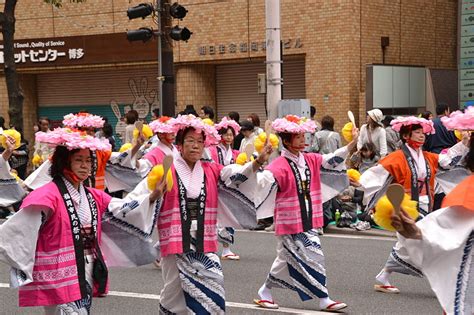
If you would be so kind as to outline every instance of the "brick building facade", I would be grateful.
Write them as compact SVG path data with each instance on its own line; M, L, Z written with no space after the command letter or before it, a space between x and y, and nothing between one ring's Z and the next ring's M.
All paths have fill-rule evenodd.
M456 69L457 1L451 0L404 0L281 0L281 21L284 61L294 66L286 72L290 77L287 81L290 96L308 98L317 109L317 118L327 113L335 118L338 129L346 119L346 110L352 110L363 120L366 111L365 94L366 64L382 63L381 36L389 36L390 44L386 51L385 60L386 64L424 66L431 69ZM254 64L259 73L265 57L265 0L238 0L220 1L182 0L181 4L189 10L188 15L178 24L187 26L193 33L189 42L174 42L174 51L176 90L176 112L182 110L186 104L193 104L197 109L204 105L213 105L220 116L225 115L228 108L225 103L231 92L224 84L233 84L229 66ZM126 106L141 97L151 104L156 101L149 89L157 84L153 75L156 68L155 57L142 60L104 62L93 64L29 67L20 68L25 100L24 114L26 138L32 138L32 125L39 115L52 113L51 108L64 111L68 105L72 111L78 107L90 108L96 104L104 106L115 101L116 95L105 95L99 100L84 94L70 96L76 100L69 100L67 95L59 96L48 84L61 74L59 83L68 81L69 73L74 79L63 89L74 94L80 81L96 80L100 82L107 80L105 74L119 73L109 85L131 72L128 84L123 83L123 88L132 90L141 80L140 72L147 72L147 86L139 85L140 96L128 91L131 96L117 101L119 106ZM151 19L129 21L126 15L127 8L144 1L139 0L89 0L81 4L72 4L65 0L62 9L55 9L39 0L33 7L30 2L20 1L17 6L17 25L15 39L22 40L121 33L141 27L153 27ZM7 117L7 96L4 78L0 76L0 115ZM124 40L116 43L118 50L129 44ZM257 78L252 76L254 89L250 93L257 93ZM235 81L246 73L239 73L236 66ZM254 99L264 103L262 95ZM84 105L76 99L84 97ZM226 78L230 83L220 82ZM250 91L241 91L242 96Z

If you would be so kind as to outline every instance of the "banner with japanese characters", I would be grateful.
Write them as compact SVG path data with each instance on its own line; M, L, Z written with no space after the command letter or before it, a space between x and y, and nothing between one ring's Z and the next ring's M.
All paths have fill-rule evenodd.
M125 33L117 33L113 34L105 34L85 36L76 36L56 38L33 39L15 40L14 46L15 56L15 61L18 68L29 68L59 66L68 66L98 64L105 64L142 61L153 61L157 60L157 45L152 43L132 42L127 41ZM3 42L0 42L0 64L4 64Z

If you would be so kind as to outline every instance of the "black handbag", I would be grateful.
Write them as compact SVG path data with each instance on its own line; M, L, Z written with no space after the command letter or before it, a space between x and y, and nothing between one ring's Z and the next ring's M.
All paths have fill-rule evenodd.
M93 265L93 269L92 276L94 280L94 283L97 283L98 287L97 289L99 294L104 294L106 290L107 281L108 277L108 270L97 242L96 241L95 250L95 259Z

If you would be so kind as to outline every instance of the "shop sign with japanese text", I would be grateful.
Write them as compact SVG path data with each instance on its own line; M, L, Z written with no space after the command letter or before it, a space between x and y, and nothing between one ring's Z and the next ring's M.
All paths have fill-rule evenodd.
M18 68L46 67L51 66L68 66L94 64L129 62L140 61L151 61L157 59L157 49L156 45L147 43L131 43L127 41L125 33L118 33L114 34L109 34L85 36L78 36L55 38L16 40L14 44L15 60ZM0 42L0 64L4 64L3 42Z
M246 43L248 42L236 43L221 44L211 45L202 45L198 47L198 55L204 55L227 54L255 52L264 51L266 50L266 41L260 42L254 42ZM303 44L300 38L293 39L291 38L282 40L282 46L284 50L293 49L297 49L303 47Z

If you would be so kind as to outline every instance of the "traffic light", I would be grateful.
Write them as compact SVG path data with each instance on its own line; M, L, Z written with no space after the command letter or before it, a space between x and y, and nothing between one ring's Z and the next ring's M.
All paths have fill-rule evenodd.
M135 30L127 31L127 39L130 41L141 41L145 42L151 39L155 35L161 36L168 34L170 38L176 41L188 41L193 33L188 28L184 27L175 26L170 29L169 26L164 26L159 22L161 17L169 21L169 17L182 20L187 14L188 10L183 6L175 2L169 6L168 2L164 2L160 8L156 8L150 3L142 3L128 9L127 12L128 19L144 18L153 14L159 25L158 31L156 33L150 28L145 28L145 27Z
M186 15L188 11L181 5L180 5L176 2L170 6L170 7L169 11L171 16L174 18L182 20Z
M172 28L171 29L169 34L172 39L176 41L185 41L187 42L190 38L192 34L192 33L188 28L184 27L182 28L177 25ZM187 14L187 12L186 8L176 2L170 6L169 11L169 15L174 18L182 20Z
M143 3L128 9L127 11L127 15L130 20L133 19L142 17L141 18L143 19L148 16L152 14L154 12L154 8L152 4L150 3Z
M127 31L127 39L130 41L141 41L145 42L149 40L153 37L154 34L152 29L150 28L141 28L137 30L135 30Z
M178 26L174 26L170 31L170 36L173 40L178 41L182 40L187 42L190 38L192 34L192 33L188 28L184 27L185 28L181 28Z

